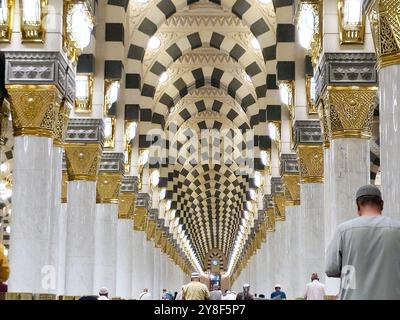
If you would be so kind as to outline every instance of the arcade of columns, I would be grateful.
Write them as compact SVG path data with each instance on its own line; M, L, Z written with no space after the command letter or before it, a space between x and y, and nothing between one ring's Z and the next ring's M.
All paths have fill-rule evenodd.
M67 3L84 3L96 20L96 27L89 46L78 59L65 37L62 1L39 1L41 6L47 6L46 18L37 32L40 41L29 41L29 34L21 25L20 2L10 1L14 16L10 40L0 44L5 56L5 88L2 92L2 138L8 129L13 135L11 228L8 254L11 272L8 282L10 299L23 299L32 297L70 299L87 294L96 294L99 288L105 286L113 297L136 298L146 286L157 299L164 287L177 292L197 267L188 253L179 246L162 212L159 191L151 185L151 170L139 162L141 149L138 137L127 142L125 130L129 121L138 120L117 112L111 117L114 122L111 142L103 118L104 104L110 103L104 98L109 70L103 61L124 59L124 41L103 41L107 22L117 22L122 12L129 10L128 0L125 8L108 1L108 11L104 1L63 1ZM279 115L272 113L261 130L273 141L268 148L270 165L262 172L264 180L257 215L233 270L223 278L223 289L231 287L238 292L244 282L251 283L253 293L268 293L279 282L290 298L300 297L311 274L316 271L323 280L325 248L338 224L355 216L354 194L358 187L371 182L378 183L376 166L380 164L378 175L385 200L385 216L399 217L400 208L396 196L399 192L400 168L394 160L400 151L400 137L397 131L400 116L396 103L400 98L400 2L393 0L364 0L364 16L359 30L346 33L339 27L338 4L344 1L290 0L277 0L273 2L279 25L279 7L292 6L299 12L302 3L312 5L319 13L320 30L307 52L296 43L295 52L284 53L284 45L277 54L287 54L292 65L277 66L277 81L288 89L290 98L281 104ZM75 76L88 73L93 74L91 113L78 113L75 95ZM337 294L338 282L330 278L326 280L329 295ZM316 81L315 100L310 97L310 78ZM297 14L283 23L296 25ZM120 69L112 79L123 81ZM11 114L12 128L6 126L9 110Z

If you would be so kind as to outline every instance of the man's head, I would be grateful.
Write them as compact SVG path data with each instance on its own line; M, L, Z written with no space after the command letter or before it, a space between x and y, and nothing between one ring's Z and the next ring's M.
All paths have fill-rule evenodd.
M278 283L277 285L276 283L275 288L276 291L280 291L281 289L281 287Z
M99 296L104 296L108 297L108 289L106 287L102 287L99 291Z
M313 273L311 276L311 281L318 280L319 282L319 278L317 273Z
M383 203L381 192L376 186L372 185L366 185L359 188L356 194L356 202L358 210L358 213L360 216L365 215L377 214L381 214L383 207L384 201Z
M250 284L247 284L247 283L243 285L243 291L245 292L249 292L250 290Z
M200 274L196 272L192 272L191 277L191 281L200 281Z
M213 284L213 290L219 290L219 286L217 284Z
M163 293L166 293L167 291L167 289L163 289Z
M148 292L148 288L144 288L143 291L144 292Z

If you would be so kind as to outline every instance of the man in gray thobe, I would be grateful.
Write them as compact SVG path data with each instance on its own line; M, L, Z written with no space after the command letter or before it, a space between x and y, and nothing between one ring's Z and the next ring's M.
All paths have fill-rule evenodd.
M327 250L326 257L326 276L341 278L339 298L343 300L354 300L400 299L400 222L381 215L383 208L383 202L380 190L371 184L360 188L357 192L356 199L359 217L343 223L338 228Z

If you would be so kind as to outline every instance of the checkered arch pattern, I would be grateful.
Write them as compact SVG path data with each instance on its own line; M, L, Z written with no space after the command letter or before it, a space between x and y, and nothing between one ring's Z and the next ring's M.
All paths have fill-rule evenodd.
M244 208L244 203L246 199L246 192L243 191L248 189L248 180L246 175L236 175L233 169L223 165L213 164L200 164L191 168L178 170L174 171L174 176L177 176L173 184L174 198L173 205L176 210L176 214L187 233L199 256L200 261L205 261L206 253L212 249L217 248L223 252L228 256L231 251Z
M219 263L219 267L221 271L226 271L227 267L227 260L224 254L220 251L216 249L212 250L213 251L208 252L206 260L207 262L207 270L211 270L212 266L212 261L215 259L217 259Z

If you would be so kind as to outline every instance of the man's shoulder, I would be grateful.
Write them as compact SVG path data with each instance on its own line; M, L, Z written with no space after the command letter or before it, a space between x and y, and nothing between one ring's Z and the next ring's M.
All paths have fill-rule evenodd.
M394 228L400 230L400 221L389 217L383 216L379 216L375 217L357 217L339 224L338 229L339 233L342 233L352 229L366 227L379 227Z

